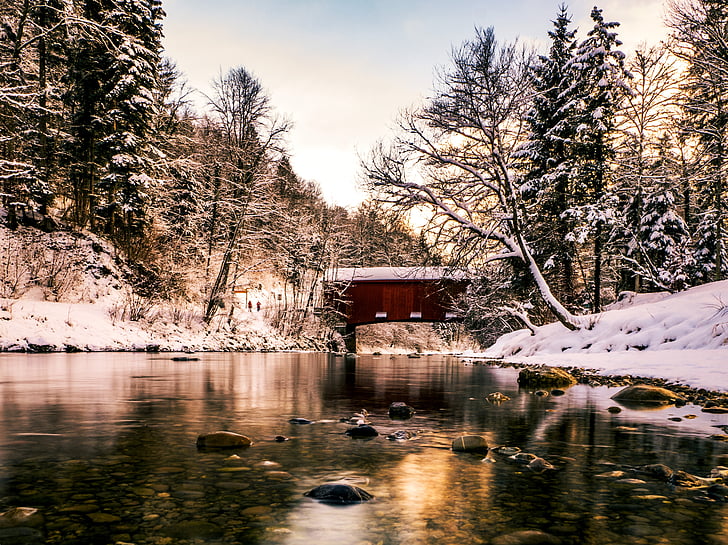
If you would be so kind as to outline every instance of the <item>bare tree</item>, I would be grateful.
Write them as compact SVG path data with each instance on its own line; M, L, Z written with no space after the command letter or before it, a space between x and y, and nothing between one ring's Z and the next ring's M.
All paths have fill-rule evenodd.
M241 240L252 218L264 212L261 207L267 202L265 195L272 178L268 160L282 152L282 138L289 128L289 123L274 116L269 105L269 98L259 81L243 67L232 69L213 83L214 95L208 98L222 137L222 151L211 175L212 199L210 203L209 242L208 263L216 262L217 269L208 292L205 313L205 321L210 322L222 304L222 295L230 286L231 269L241 258Z
M515 148L523 140L525 113L530 104L529 64L532 59L531 53L517 44L498 46L492 29L477 31L476 37L452 53L452 70L442 74L436 95L421 109L406 115L400 124L401 133L390 146L380 145L364 165L365 174L371 189L377 192L377 199L398 207L428 215L427 233L449 252L453 263L460 266L481 267L494 260L517 259L523 263L533 279L544 302L562 324L573 330L582 327L585 322L572 314L554 297L530 250L523 221L523 203L519 191L520 181L512 158ZM535 328L519 309L512 309L531 329Z

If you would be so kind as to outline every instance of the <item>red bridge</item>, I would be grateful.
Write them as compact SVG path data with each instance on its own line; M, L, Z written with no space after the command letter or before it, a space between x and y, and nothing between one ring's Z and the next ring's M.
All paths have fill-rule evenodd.
M442 267L377 267L373 268L346 268L329 270L324 282L324 298L327 311L337 319L337 325L343 330L347 351L356 352L355 327L361 325L382 322L409 322L413 321L432 322L452 321L461 319L455 307L456 301L464 292L469 282L463 275Z

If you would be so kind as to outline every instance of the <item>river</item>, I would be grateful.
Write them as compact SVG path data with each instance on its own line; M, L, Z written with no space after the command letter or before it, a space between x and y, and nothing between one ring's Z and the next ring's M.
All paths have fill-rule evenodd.
M23 506L39 510L24 523L9 523L0 516L0 544L144 544L417 545L555 543L567 545L668 544L728 544L728 504L709 496L705 489L677 487L634 470L656 462L702 477L728 462L728 443L710 437L726 433L716 426L728 425L728 415L703 414L697 405L648 411L622 407L618 414L609 411L615 389L577 385L558 396L518 389L516 370L464 363L453 357L360 356L354 361L327 354L279 353L201 353L198 361L172 361L170 354L124 353L0 354L0 512ZM451 441L463 434L480 434L492 445L514 446L549 460L557 469L538 474L500 454L489 456L452 452ZM370 502L344 506L325 505L302 495L319 484L341 480L358 485L376 497ZM218 430L236 431L253 439L253 446L233 451L197 450L197 435ZM351 425L340 421L366 409L379 437L355 440L343 434ZM414 418L402 421L388 418L389 403L402 401L417 409ZM409 441L392 441L386 437L398 429L416 433ZM512 398L501 404L490 404L485 396L498 391ZM293 417L313 420L307 425L288 423Z

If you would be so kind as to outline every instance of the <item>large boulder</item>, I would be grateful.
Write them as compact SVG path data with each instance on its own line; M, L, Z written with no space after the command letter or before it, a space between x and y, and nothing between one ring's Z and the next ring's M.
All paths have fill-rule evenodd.
M360 503L371 500L375 497L363 489L349 484L341 483L325 483L314 488L304 493L304 496L317 500L324 503L341 504L351 504Z
M667 389L646 384L637 384L626 387L612 396L611 399L627 403L656 405L667 405L686 401L683 397Z
M557 367L539 366L541 367L529 367L522 369L519 373L518 382L522 387L529 388L542 388L565 387L570 386L577 383L576 378L566 371Z
M198 448L222 449L247 447L252 444L252 440L246 436L228 431L219 431L211 433L199 435L196 443Z
M452 450L456 452L471 452L485 454L488 452L488 445L486 439L478 435L468 435L464 436L461 436L455 439L452 443Z
M390 419L408 419L412 417L415 413L415 409L403 402L394 402L390 404L388 412Z

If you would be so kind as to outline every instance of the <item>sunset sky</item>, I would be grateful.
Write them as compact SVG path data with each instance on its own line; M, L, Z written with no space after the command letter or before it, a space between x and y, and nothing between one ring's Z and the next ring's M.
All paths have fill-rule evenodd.
M441 3L431 0L247 0L165 0L165 54L175 60L193 88L209 93L210 81L232 68L242 66L258 77L267 90L278 113L291 119L295 125L288 139L292 164L301 177L319 182L328 201L347 206L357 204L363 198L356 185L359 175L359 156L365 156L376 141L390 136L397 113L429 96L436 68L446 66L452 48L473 37L475 27L493 27L500 42L518 39L544 50L560 0L451 0ZM627 55L640 43L655 44L665 37L665 0L603 0L599 5L607 21L620 21L619 35ZM592 26L589 16L594 0L573 0L566 4L581 40ZM201 96L197 100L201 107L206 102Z

